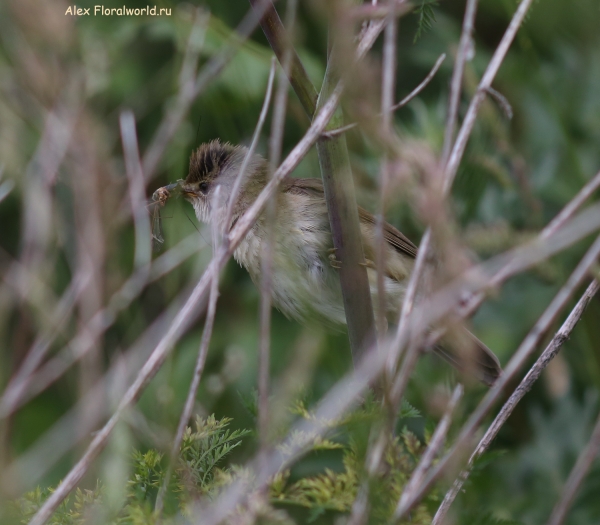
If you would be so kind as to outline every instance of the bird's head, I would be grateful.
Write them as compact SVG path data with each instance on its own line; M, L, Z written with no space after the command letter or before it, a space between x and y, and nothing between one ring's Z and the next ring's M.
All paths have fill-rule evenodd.
M215 223L226 231L231 225L222 224L226 217L226 212L233 189L248 150L242 146L234 146L228 143L222 143L217 139L198 147L191 155L188 174L181 187L183 195L194 207L198 220L207 223ZM266 180L265 162L263 158L255 154L248 164L242 181L236 196L231 220L236 218L254 199L256 195L264 185Z

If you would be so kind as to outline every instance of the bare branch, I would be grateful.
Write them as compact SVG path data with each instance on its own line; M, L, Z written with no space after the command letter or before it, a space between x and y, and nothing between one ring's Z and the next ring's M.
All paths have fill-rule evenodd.
M405 106L423 91L433 78L441 66L446 57L445 53L439 57L431 70L422 82L405 97L396 104L391 107L389 111L395 111ZM332 138L358 126L358 123L354 122L333 130L324 132L322 137Z
M567 480L560 499L554 508L546 525L561 525L565 520L567 513L574 501L577 492L593 463L600 451L600 415L599 415L586 448L582 451Z
M386 312L385 267L386 267L385 252L386 242L384 238L385 207L390 175L390 166L387 152L389 148L385 147L386 153L382 156L380 166L379 197L379 211L377 219L375 232L377 245L376 252L377 284L377 314L376 323L378 338L383 339L387 327ZM381 113L382 111L381 133L383 138L391 143L392 129L392 106L395 95L396 79L396 64L397 20L393 10L387 20L384 35L382 74Z
M466 5L460 41L456 56L451 83L447 116L441 162L444 167L447 163L452 147L458 114L458 109L460 101L465 64L468 59L469 52L472 51L473 43L472 36L474 25L477 6L477 0L468 0Z
M455 388L449 402L445 412L436 429L427 448L423 454L419 463L405 487L397 505L397 509L403 507L409 499L414 490L422 483L427 473L431 467L435 458L442 449L451 423L453 413L464 392L463 386L459 384Z
M519 402L530 389L549 363L556 355L575 327L590 301L600 288L598 281L593 281L589 286L554 337L504 405L488 429L470 458L467 469L462 472L446 495L435 516L432 525L442 525L449 509L468 477L473 464L489 447L501 428L506 422Z
M147 272L151 257L151 227L146 207L145 186L141 163L139 157L138 142L134 114L130 111L126 111L120 114L120 127L127 175L129 180L129 189L135 232L135 251L134 262L136 268L144 268Z
M521 344L507 365L503 373L489 391L465 424L452 448L438 463L419 488L407 502L396 510L393 518L397 521L417 503L431 486L445 470L456 455L463 453L471 440L478 426L494 403L502 393L503 389L518 371L534 350L539 341L559 313L566 304L574 291L588 273L600 254L600 237L598 237L578 265L565 284L557 294Z
M216 271L212 276L211 281L207 313L193 376L188 392L183 410L180 416L176 434L172 444L170 460L163 482L158 492L155 504L155 511L159 512L163 507L164 496L168 487L172 472L173 467L180 449L184 434L193 410L196 396L206 361L211 340L215 317L217 300L219 295L218 290L218 274ZM216 251L218 246L218 233L215 226L213 229L213 250ZM219 199L218 193L221 188L217 188L214 198Z
M275 76L276 65L274 59L272 59L267 84L267 89L259 117L252 139L251 143L245 156L230 195L226 215L226 219L224 223L229 227L232 217L234 208L240 188L245 176L248 165L254 155L268 111L272 95L273 84Z
M267 206L265 224L265 237L261 263L259 339L258 392L258 427L260 444L263 452L267 450L269 439L269 408L271 319L272 297L272 268L276 230L278 198L276 193ZM283 53L274 105L269 143L269 178L280 162L288 97L288 82L286 77L290 77L290 70L294 63L302 65L296 55L291 41L285 40ZM296 15L297 1L291 0L286 6L286 22L287 34L292 31ZM277 16L273 8L272 13Z
M444 188L446 193L452 185L467 144L470 135L474 126L479 108L485 97L487 90L491 85L506 55L511 44L531 5L534 0L522 0L518 7L493 56L480 82L476 92L470 104L447 162L445 163Z
M554 233L564 225L576 212L584 203L600 186L600 172L599 172L589 181L588 181L578 193L544 229L541 233L541 238L546 238Z

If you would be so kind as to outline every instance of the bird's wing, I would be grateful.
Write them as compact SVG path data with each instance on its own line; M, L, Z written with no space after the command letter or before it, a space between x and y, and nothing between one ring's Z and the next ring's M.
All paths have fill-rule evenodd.
M404 255L407 255L412 258L416 258L417 252L417 248L415 244L403 234L393 226L386 222L384 222L383 229L384 238L395 250ZM376 225L376 220L373 215L359 206L358 209L360 220L371 224Z
M324 192L323 185L321 180L312 178L296 178L288 176L282 180L282 188L284 192L305 194L311 196L324 197Z
M324 188L321 180L313 178L307 179L287 177L282 181L282 187L284 192L297 193L303 193L312 196L324 196ZM417 252L417 248L415 244L403 234L389 223L384 222L384 239L397 251L412 258L416 258ZM376 225L376 219L372 214L359 206L358 209L360 221L374 225Z

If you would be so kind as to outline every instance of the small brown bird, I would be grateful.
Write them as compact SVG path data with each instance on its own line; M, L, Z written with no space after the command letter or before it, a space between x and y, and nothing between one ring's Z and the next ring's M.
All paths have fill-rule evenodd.
M272 267L272 289L274 305L288 317L303 321L313 318L335 325L342 325L346 322L337 268L340 262L335 259L323 187L320 180L287 177L278 188ZM222 233L227 233L253 202L268 182L267 161L255 154L249 163L229 218L227 210L234 185L248 149L216 140L200 146L191 156L188 175L180 188L185 198L193 204L198 220L212 224ZM414 265L417 248L408 238L392 226L386 223L383 230L386 243L385 265L386 317L391 322L397 322L409 277ZM480 380L490 386L501 373L499 361L491 351L468 331L468 338L475 344L472 352L451 353L444 347L436 347L435 351L459 369L473 371ZM263 213L233 254L237 262L246 268L255 283L259 283L266 219ZM375 218L368 212L359 207L360 225L373 304L377 305L377 277L375 264ZM468 363L463 354L470 356Z

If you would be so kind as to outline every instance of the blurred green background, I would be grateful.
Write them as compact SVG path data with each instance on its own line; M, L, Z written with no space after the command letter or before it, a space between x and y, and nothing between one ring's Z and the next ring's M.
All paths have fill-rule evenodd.
M67 80L77 76L81 97L101 161L103 209L117 209L126 189L118 121L120 110L131 109L135 115L142 154L177 92L179 71L197 5L211 14L201 52L201 64L220 50L249 8L245 0L219 0L191 3L159 0L156 6L173 8L171 17L65 17L67 3L36 0L11 1L0 4L0 161L4 169L2 180L14 180L15 188L0 204L0 270L4 273L22 249L25 175L39 141L48 111L70 94ZM454 188L452 205L463 241L481 260L532 237L600 168L600 5L597 0L546 0L535 2L493 85L513 106L512 121L491 98L483 106ZM482 462L455 505L459 523L486 523L489 517L531 525L545 521L581 448L586 443L600 404L600 300L595 298L569 341L502 430L487 461ZM197 100L173 139L147 192L186 176L189 154L198 144L212 139L249 144L263 99L272 52L258 28L222 73ZM253 428L254 418L244 405L256 387L259 294L244 270L231 261L222 276L216 323L207 364L197 400L199 412L234 418L234 428ZM465 2L445 0L434 6L435 22L415 43L419 16L413 13L400 19L396 99L402 98L422 80L442 52L449 55L436 77L420 96L395 114L395 125L403 137L425 141L436 153L441 150L449 83ZM589 241L579 243L534 270L513 278L483 305L472 321L473 330L505 364L585 251ZM198 225L190 205L173 199L162 212L166 248L193 234L202 249L169 274L151 284L108 330L101 341L102 368L114 363L179 293L198 278L210 257L210 232ZM314 327L304 328L273 311L272 376L277 379L305 348L307 336L322 349L314 373L304 383L303 394L308 402L318 399L352 367L346 335L325 333ZM176 426L190 380L202 330L202 318L186 334L138 404L148 426L171 434ZM7 463L29 448L74 405L80 393L76 367L4 422L3 459ZM59 169L55 183L50 269L40 277L57 298L65 290L74 274L73 185L67 170ZM18 298L5 281L0 296L0 385L6 385L35 338L43 312ZM462 114L518 2L511 0L481 0L477 13L473 60L467 64ZM409 423L419 436L440 417L439 403L456 379L445 363L424 356L409 388L408 399L424 416ZM317 1L299 1L296 46L315 84L319 87L325 69L326 29ZM359 203L374 212L377 204L378 156L360 130L347 133ZM104 298L109 297L132 271L134 231L129 222L107 229ZM600 468L596 463L566 523L590 525L600 523ZM401 197L390 207L388 219L417 243L425 228ZM291 90L284 139L285 155L306 131L308 120ZM38 481L41 486L56 485L82 449L74 448ZM324 454L303 463L307 473L340 463L337 456ZM320 176L314 149L293 174L302 177ZM157 446L134 424L127 439L133 447ZM471 385L461 417L479 401L484 388ZM248 438L233 457L241 463L256 450L256 442ZM60 350L77 328L75 320L57 340L52 351ZM372 65L380 61L380 41L371 53ZM258 147L266 154L269 122ZM128 0L127 7L145 7L147 2ZM121 7L117 0L104 2L105 7Z

